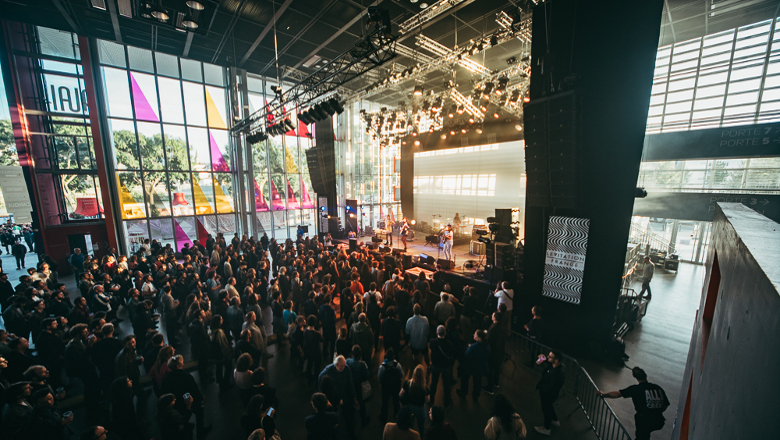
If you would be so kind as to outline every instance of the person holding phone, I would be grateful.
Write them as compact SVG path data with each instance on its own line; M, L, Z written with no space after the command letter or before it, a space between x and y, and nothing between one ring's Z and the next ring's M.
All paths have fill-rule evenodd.
M33 410L26 437L33 439L61 440L69 439L71 431L68 426L72 423L74 418L72 412L60 413L54 405L54 397L50 389L47 387L34 392L30 398L30 401L33 405Z
M546 364L542 377L536 386L540 396L542 411L544 415L544 425L534 427L537 432L544 435L550 435L552 426L560 426L553 404L557 398L565 381L565 368L561 362L562 358L562 354L556 350L552 350L546 356L542 354L538 356L537 364Z
M168 365L171 371L165 377L162 382L161 391L164 394L172 394L175 396L182 396L182 399L176 399L176 404L174 407L179 413L186 414L190 411L195 414L196 420L196 428L199 439L211 430L211 426L205 426L204 421L204 407L205 399L198 386L193 376L183 370L184 362L184 358L180 355L175 355L168 361ZM188 397L191 398L191 403L187 406Z

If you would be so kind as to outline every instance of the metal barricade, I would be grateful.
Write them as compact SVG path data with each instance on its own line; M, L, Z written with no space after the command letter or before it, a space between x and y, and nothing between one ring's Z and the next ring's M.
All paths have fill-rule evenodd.
M561 361L567 373L563 391L571 395L575 398L597 437L601 440L633 440L619 420L609 404L597 394L598 388L585 370L579 364L576 359L564 355ZM507 360L513 364L512 372L510 378L514 376L517 366L521 366L539 375L540 371L534 368L539 354L547 354L553 349L513 330L507 343Z

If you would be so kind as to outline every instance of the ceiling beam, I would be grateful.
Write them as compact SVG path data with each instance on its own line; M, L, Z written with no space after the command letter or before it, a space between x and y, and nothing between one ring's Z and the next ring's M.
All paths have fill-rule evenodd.
M360 13L327 39L316 48L310 53L306 56L301 59L293 68L298 68L307 60L317 53L329 44L340 35L345 32L357 22L363 18L367 12L369 7L377 6L382 0L376 0L371 4L360 12Z
M117 6L114 0L107 0L106 5L108 9L110 15L111 21L113 28L116 42L123 44L120 26L119 25L117 11Z
M79 27L74 20L66 10L62 4L60 0L52 0L52 2L57 9L62 15L71 28L73 32L79 34L80 32Z
M272 28L275 23L289 6L292 2L292 0L285 0L281 7L276 11L276 13L272 19L265 27L261 33L253 43L241 60L238 65L240 67L247 61L251 55L256 49L260 43L265 37Z
M234 12L230 22L224 32L213 55L211 62L215 63L219 56L228 38L231 34L246 4L246 0L241 0L238 6Z

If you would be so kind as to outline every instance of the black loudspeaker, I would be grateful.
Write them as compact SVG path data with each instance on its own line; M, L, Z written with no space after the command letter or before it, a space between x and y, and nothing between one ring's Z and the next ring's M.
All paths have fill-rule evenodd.
M395 265L395 258L392 256L386 254L384 258L386 271L389 271L386 273L392 273L394 270L396 266Z
M494 263L495 267L506 270L509 269L513 269L515 266L515 258L514 247L509 244L496 242L494 243L495 247L495 261Z
M396 256L400 255L404 253L403 249L397 248L393 248L392 251L392 255Z
M357 209L357 200L348 199L344 202L346 203L345 211L346 223L345 228L347 232L358 232L357 224L358 216L360 215Z
M372 242L375 243L380 243L384 241L380 238L375 237L371 237Z
M443 259L439 258L441 259L436 260L436 265L442 267L442 269L447 270L451 270L454 268L454 264L452 260Z
M547 98L539 99L524 105L525 143L525 151L527 182L527 202L529 206L568 208L572 209L576 208L578 186L577 122L578 116L576 95L571 91Z
M419 258L420 262L425 264L432 265L435 263L435 258L432 256L427 255L423 253L420 253Z
M349 252L353 252L357 251L357 238L350 238L349 241Z
M306 156L309 173L311 178L312 188L315 193L322 194L326 194L327 192L322 179L321 167L319 163L319 157L317 147L314 147L306 150Z
M412 256L409 254L405 254L403 257L403 264L404 268L411 268L412 266Z

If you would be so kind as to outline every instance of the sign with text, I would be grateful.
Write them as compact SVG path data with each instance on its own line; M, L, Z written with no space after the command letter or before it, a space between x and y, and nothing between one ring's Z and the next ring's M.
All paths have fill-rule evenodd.
M6 209L8 213L14 213L14 218L16 223L28 223L32 222L31 212L32 210L28 188L26 184L21 166L0 166L0 190L6 205Z
M556 216L551 216L549 220L549 226L543 286L543 295L555 299L574 304L580 304L589 230L590 219L575 218Z
M712 221L717 203L740 203L775 221L780 222L780 195L714 193L677 193L669 192L654 193L650 192L647 197L635 200L633 215L648 217L701 221Z
M780 155L780 123L771 123L745 126L727 127L700 130L665 133L646 135L645 141L643 161L658 161L696 159L731 158L739 158L773 156Z

